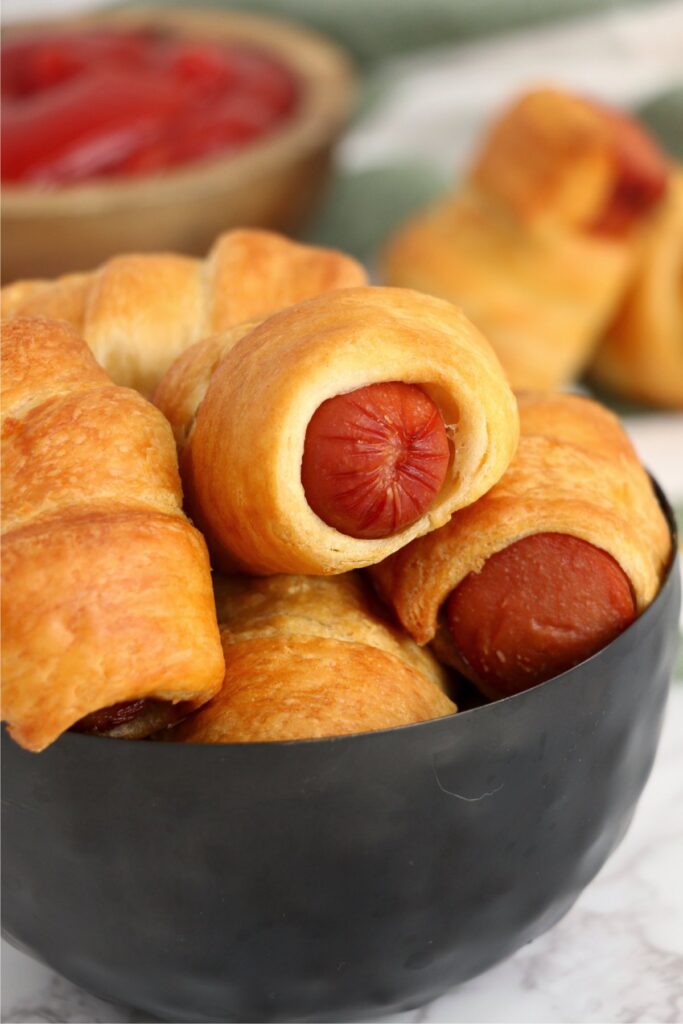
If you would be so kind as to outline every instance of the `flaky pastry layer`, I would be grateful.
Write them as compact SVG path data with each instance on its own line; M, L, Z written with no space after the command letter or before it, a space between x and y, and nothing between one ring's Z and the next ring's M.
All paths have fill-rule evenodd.
M596 382L617 394L663 407L683 409L683 169L679 169L672 180L667 200L649 231L639 258L635 275L617 315L596 355L590 371Z
M16 741L32 750L40 750L85 715L115 703L149 697L199 706L216 692L222 680L223 666L205 542L181 512L181 492L172 433L162 414L135 392L113 385L84 344L65 323L39 319L15 319L2 325L2 620L2 712Z
M424 651L392 625L357 576L353 574L333 578L278 576L262 579L234 577L217 580L217 605L226 660L226 678L219 695L169 733L167 738L190 742L219 743L307 739L392 728L453 713L457 709L444 692L446 675L430 652Z
M203 400L212 376L223 358L239 341L253 330L255 323L246 323L201 340L194 344L175 360L160 382L153 396L154 403L162 412L171 425L179 453L183 451L194 428L196 413Z
M375 584L410 634L422 645L437 638L440 657L453 646L447 630L440 628L440 612L449 595L469 573L480 571L489 557L526 536L553 531L580 538L609 553L629 578L639 613L655 598L670 560L671 542L669 529L650 482L616 416L596 403L574 395L528 394L519 397L521 432L518 452L503 478L475 504L456 513L447 525L425 537L419 539L371 570Z
M625 160L645 149L648 162L654 160L655 147L634 122L619 114L555 89L539 89L520 98L496 122L463 186L400 228L387 244L382 261L384 279L389 284L419 289L457 303L491 341L514 388L550 389L577 375L584 368L619 301L636 258L641 227L649 221L649 213L635 214L628 230L597 230L595 226L618 193Z
M176 421L176 433L188 438L180 461L187 506L193 519L202 529L219 564L257 574L290 573L335 574L374 563L419 536L444 524L454 510L474 501L495 483L508 465L518 441L517 405L491 347L454 306L428 296L399 289L360 288L333 291L279 312L230 345L213 372L190 431L182 429L189 406L181 388L162 383L160 390L168 397L162 408L173 416L172 406L185 410ZM444 484L427 513L404 530L380 540L355 539L325 524L309 507L300 476L306 429L315 411L326 399L384 380L419 384L439 406L450 435L453 455ZM195 389L202 351L196 349L190 367L190 389ZM211 363L217 341L209 341Z
M2 289L2 317L39 316L66 320L87 343L99 363L116 383L128 386L150 396L166 370L183 351L199 339L246 321L261 320L276 310L328 289L365 284L365 271L355 260L335 251L302 245L270 232L253 229L237 229L219 236L205 261L171 254L119 255L91 273L67 275L54 281L19 281Z
M514 388L551 388L573 377L583 368L616 305L633 258L631 247L611 240L590 238L553 223L528 226L517 221L500 202L471 185L453 198L440 203L399 230L384 253L384 277L390 284L417 289L457 303L492 343Z

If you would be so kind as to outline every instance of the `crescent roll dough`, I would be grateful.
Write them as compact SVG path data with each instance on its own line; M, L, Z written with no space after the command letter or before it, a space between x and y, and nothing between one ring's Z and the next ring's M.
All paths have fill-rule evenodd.
M491 347L453 305L406 290L360 288L335 291L283 310L241 337L212 338L185 354L162 382L155 399L172 422L182 450L180 460L188 510L203 531L220 565L257 574L292 573L335 574L376 562L420 535L444 524L454 510L474 501L497 481L508 465L518 442L517 406ZM440 410L450 435L451 457L444 483L428 511L409 527L381 539L361 539L343 534L319 518L309 506L300 476L307 426L317 408L328 399L384 380L419 384Z
M68 321L88 344L96 358L116 383L132 387L149 396L173 360L196 340L246 321L261 319L283 307L330 289L365 284L367 274L355 260L334 251L301 245L268 231L241 229L221 234L205 261L169 254L127 255L114 258L92 273L67 275L54 281L19 281L2 289L2 316L44 316Z
M650 229L639 261L636 273L615 320L597 353L590 372L597 383L614 392L659 406L683 409L683 169L679 168L671 183L668 198Z
M637 248L639 230L666 186L666 163L643 130L624 116L558 90L541 88L515 101L494 126L464 186L400 228L386 246L382 263L386 283L415 288L456 302L491 341L514 388L552 388L575 376L585 366L625 287Z
M528 395L519 398L521 431L518 452L503 478L475 504L456 513L446 526L416 541L371 570L374 581L407 630L421 645L437 638L437 651L449 664L456 664L450 635L443 622L441 611L450 594L468 574L480 572L489 556L532 534L559 533L584 540L612 556L629 579L639 613L656 595L670 559L671 543L669 529L650 482L616 417L595 402L572 395Z
M41 750L87 714L123 702L153 699L144 717L146 732L167 723L157 702L198 706L217 693L224 671L205 543L181 512L181 491L172 434L163 416L137 393L114 385L67 324L41 319L16 319L2 326L2 617L3 621L2 676L3 715L15 740L30 750ZM130 727L116 734L138 735Z
M194 344L175 360L158 385L153 396L154 403L161 409L171 425L179 452L183 451L194 428L196 413L204 398L212 376L223 358L238 342L256 327L257 323L243 323L226 331L210 336Z
M227 578L217 580L217 603L226 663L226 677L219 695L163 738L206 743L249 742L304 739L385 729L448 715L458 710L444 692L446 676L434 657L392 626L353 573L333 578L276 575L267 579Z

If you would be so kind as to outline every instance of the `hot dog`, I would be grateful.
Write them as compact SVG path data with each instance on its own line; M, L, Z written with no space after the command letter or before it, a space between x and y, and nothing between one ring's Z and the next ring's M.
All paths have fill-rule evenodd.
M518 541L489 557L480 573L472 573L452 592L447 605L447 625L462 661L462 670L491 700L518 692L569 669L594 653L621 633L636 617L636 608L628 578L612 556L579 538L559 533L538 533Z
M388 284L426 291L459 304L493 344L514 389L551 389L578 376L589 361L628 284L640 249L641 237L661 205L671 177L669 163L652 138L632 119L597 103L557 89L541 87L519 98L495 121L470 171L452 192L399 227L386 245L379 268Z
M659 204L667 190L669 178L669 167L663 153L639 123L615 110L602 109L603 114L612 128L612 151L614 174L610 189L603 207L591 225L592 230L602 234L616 236L626 233L643 221L647 214Z
M175 362L156 391L155 400L172 424L179 449L186 507L208 540L216 568L262 575L275 573L330 575L376 563L414 538L445 524L453 511L474 501L500 478L517 447L518 423L516 402L490 346L458 309L442 301L402 289L340 288L289 307L249 329L205 339Z
M624 113L594 100L552 89L539 89L520 97L494 124L472 172L472 181L504 203L515 215L533 224L560 224L611 236L623 235L641 223L666 193L670 166L662 150L641 124Z
M192 702L184 701L173 704L169 701L165 701L152 698L142 698L137 700L116 703L97 710L85 716L71 727L71 731L93 735L103 735L120 739L137 739L144 738L179 722L193 710Z
M683 166L679 166L672 175L666 199L651 225L639 255L637 268L615 318L598 350L590 373L602 388L627 397L659 406L683 409Z
M302 465L302 481L309 505L324 522L347 535L361 538L378 538L390 536L416 521L427 511L444 482L449 460L449 447L443 417L435 403L417 386L400 382L389 382L371 385L328 400L317 409L307 428Z
M158 703L148 698L142 698L134 701L117 703L105 708L99 709L85 716L72 726L72 731L98 735L106 734L122 726L128 726L152 705Z
M421 644L432 642L439 659L463 672L488 698L504 697L559 674L591 655L622 632L655 598L670 559L671 536L650 482L617 418L594 402L573 395L533 394L519 397L521 433L518 451L503 478L476 503L455 513L447 525L417 540L370 570L377 587L410 634Z

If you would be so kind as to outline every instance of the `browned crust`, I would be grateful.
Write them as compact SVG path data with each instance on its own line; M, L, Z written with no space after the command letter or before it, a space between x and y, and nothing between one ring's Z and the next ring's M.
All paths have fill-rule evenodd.
M518 429L516 404L500 366L488 343L456 308L431 297L400 289L356 288L326 293L275 314L234 343L233 337L210 378L190 432L184 427L194 403L184 401L182 384L162 385L164 408L175 418L177 435L187 439L181 462L187 508L204 533L218 565L257 574L284 572L331 575L376 562L414 538L446 522L453 510L474 501L502 475L516 447ZM319 519L309 507L300 477L306 427L318 406L328 398L375 382L395 380L419 384L441 409L452 442L453 458L443 486L429 510L414 524L386 539L361 540L342 534ZM197 349L190 370L202 362L202 350ZM215 340L210 340L208 363L212 365ZM194 388L195 378L191 373L188 387Z
M175 360L160 382L153 396L154 403L163 413L171 425L179 452L184 449L193 430L197 411L203 400L212 376L225 354L257 325L250 323L245 323L208 337L194 344Z
M635 275L591 367L591 376L601 386L629 398L668 408L683 409L683 169L679 169L673 178L668 199L649 231L639 258Z
M522 96L496 119L464 184L427 210L417 214L389 239L382 258L383 275L388 284L419 289L459 304L492 343L514 388L555 388L583 371L616 309L637 258L642 233L650 222L666 182L667 160L638 125L624 115L554 88L542 88ZM639 171L652 176L638 202L623 183ZM621 194L624 205L630 196L635 208L616 212L611 208ZM604 219L625 224L618 230L597 230Z
M371 570L375 583L409 633L422 645L439 636L439 656L448 653L448 638L439 631L440 611L451 592L471 572L480 571L489 556L524 537L541 532L561 532L588 541L613 556L630 581L640 612L655 598L670 559L670 532L650 482L616 417L595 402L572 395L531 394L520 397L521 438L517 454L501 481L475 504L456 513L446 526L418 540Z
M637 206L629 211L636 222L648 216L664 190L669 163L656 142L637 121L622 112L587 98L553 87L543 87L532 90L515 100L494 122L471 171L471 181L488 194L495 196L523 222L529 223L550 220L592 231L603 222L605 213L620 198L619 187L623 179L635 170L640 178L646 177L642 208Z
M226 657L226 678L219 695L165 736L170 739L202 743L251 742L305 739L364 732L405 725L451 714L457 709L444 692L446 676L430 652L423 651L388 621L357 576L353 574L331 579L295 576L277 576L262 580L233 577L219 580L217 596L222 639Z
M86 347L65 323L41 319L16 319L2 325L3 468L2 649L3 715L15 740L30 749L39 751L85 714L114 703L148 697L174 703L188 700L197 706L213 695L221 684L223 664L204 540L182 514L180 485L171 430L159 412L139 395L111 384Z
M329 289L365 284L366 272L354 259L334 251L295 243L272 232L254 229L237 229L220 235L205 261L166 253L121 255L110 260L90 274L73 274L51 281L19 281L2 290L2 317L41 316L66 320L84 338L96 357L115 382L151 395L167 368L185 349L208 334L228 329L244 321L262 319L280 308Z

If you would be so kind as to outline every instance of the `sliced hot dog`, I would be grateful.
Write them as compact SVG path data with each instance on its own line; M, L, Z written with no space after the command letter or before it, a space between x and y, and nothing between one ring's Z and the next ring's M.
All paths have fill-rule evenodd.
M524 538L490 557L480 572L468 575L451 594L447 607L448 625L462 662L463 671L492 699L516 693L561 673L598 651L626 628L637 615L629 580L612 556L581 539L559 533L541 533Z
M389 382L371 385L326 401L317 409L308 426L302 464L302 482L310 508L325 522L344 534L358 538L380 538L389 536L418 520L429 508L444 482L450 455L445 426L440 410L419 386L399 382Z

